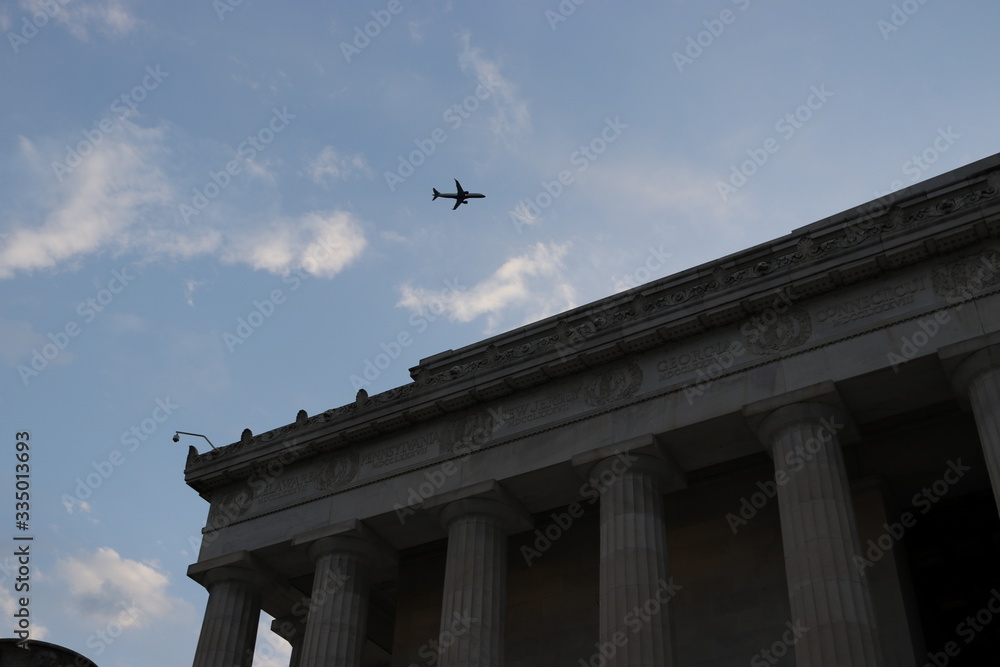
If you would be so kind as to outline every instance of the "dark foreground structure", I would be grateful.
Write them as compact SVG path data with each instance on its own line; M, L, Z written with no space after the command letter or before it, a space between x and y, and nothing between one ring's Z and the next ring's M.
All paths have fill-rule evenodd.
M27 650L18 645L21 640L14 638L0 639L0 667L98 667L93 662L76 652L49 642L29 640Z
M298 667L443 665L574 666L885 666L997 664L1000 638L1000 154L802 228L773 241L463 348L424 359L411 371L412 383L311 417L302 412L288 425L200 455L191 448L185 471L187 483L211 504L199 559L188 572L209 591L195 667L250 666L260 610L274 616L273 630L291 642Z

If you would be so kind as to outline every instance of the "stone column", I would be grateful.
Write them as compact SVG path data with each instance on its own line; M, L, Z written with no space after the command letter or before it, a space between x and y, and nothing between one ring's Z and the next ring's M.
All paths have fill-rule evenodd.
M992 334L983 338L942 349L939 353L947 367L952 366L951 374L953 383L960 396L969 401L976 423L997 507L1000 512L1000 343L994 342L1000 334ZM979 347L974 353L966 354L970 344Z
M882 656L868 584L853 559L861 553L852 500L840 443L848 421L846 412L836 405L817 402L800 402L785 405L766 413L757 428L759 437L773 455L792 622L805 629L795 642L796 664L800 667L815 667L832 664L859 667L882 665Z
M441 667L501 667L504 663L504 652L507 586L507 536L515 531L528 529L532 525L530 517L510 495L494 481L436 498L430 506L439 508L438 518L448 533L448 543L437 664ZM452 500L454 495L472 495Z
M289 663L289 667L299 667L301 663L301 657L305 628L305 616L299 616L292 615L274 619L271 625L271 631L288 641L291 646L291 654Z
M209 568L202 564L196 564L189 569L189 575L208 589L209 595L193 666L198 667L251 667L252 663L262 600L267 584L266 575L252 568L246 554L241 554L234 558L229 557L223 558L228 563Z
M676 664L676 651L671 632L669 602L676 590L669 576L665 532L663 494L665 490L663 482L669 472L667 462L647 454L622 453L602 460L590 469L588 476L604 489L600 501L600 601L599 644L594 648L607 657L608 666L649 667L669 667Z
M292 545L308 545L308 553L315 565L315 571L300 659L303 665L336 665L346 667L359 667L367 630L368 600L373 566L387 551L376 536L359 522L349 522L349 524L295 538Z

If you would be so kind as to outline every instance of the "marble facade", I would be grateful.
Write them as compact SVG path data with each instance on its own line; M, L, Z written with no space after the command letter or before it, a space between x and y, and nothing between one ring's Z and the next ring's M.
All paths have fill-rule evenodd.
M773 241L463 348L426 358L411 370L412 383L310 417L301 411L293 423L203 454L190 450L185 481L211 504L200 554L188 573L210 592L195 667L250 666L260 612L274 616L273 630L293 645L292 666L536 666L922 665L940 655L956 666L1000 647L1000 624L959 625L1000 599L1000 387L1000 154L794 231Z

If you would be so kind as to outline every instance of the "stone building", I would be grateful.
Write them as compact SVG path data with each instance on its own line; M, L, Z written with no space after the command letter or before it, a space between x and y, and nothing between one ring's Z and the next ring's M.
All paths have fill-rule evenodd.
M462 348L425 359L411 370L412 383L310 417L302 411L292 423L203 454L190 450L185 481L211 504L199 559L188 573L210 591L195 667L250 665L260 610L276 618L271 629L290 640L299 667L453 665L561 666L996 665L1000 641L1000 362L1000 158L999 154L799 229L781 238Z

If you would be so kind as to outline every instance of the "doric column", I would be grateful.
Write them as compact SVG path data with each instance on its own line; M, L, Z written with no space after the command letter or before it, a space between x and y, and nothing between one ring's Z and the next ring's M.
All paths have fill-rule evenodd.
M532 525L530 515L497 483L493 481L437 497L424 504L438 511L438 518L448 533L448 542L437 663L440 667L501 667L504 663L504 646L507 592L507 536L513 533L529 529Z
M975 340L943 348L939 353L947 370L951 370L951 379L956 390L962 398L970 403L977 427L997 507L1000 512L1000 334L992 334Z
M800 667L831 665L874 666L882 664L881 650L868 583L854 561L861 552L851 493L841 449L841 440L849 427L848 414L837 405L836 390L830 382L789 397L780 397L747 408L761 440L773 455L792 622L806 628L795 644L796 664ZM770 409L774 404L797 399L807 399Z
M594 488L602 489L600 501L600 604L599 639L594 651L601 654L609 667L669 667L677 663L670 618L669 601L680 587L673 584L669 575L665 528L663 495L666 491L684 485L673 481L684 477L649 436L613 449L608 448L573 458Z
M300 660L303 665L336 665L346 667L359 667L367 630L368 600L373 566L390 552L375 534L357 520L300 536L293 539L293 546L308 545L308 553L315 565L315 570Z
M292 615L277 618L272 621L271 628L273 632L289 642L291 646L291 654L289 663L289 667L300 667L302 648L305 630L305 623L306 619L305 615L297 615Z
M194 661L194 667L251 667L253 658L262 598L268 584L268 577L254 566L254 562L247 552L236 554L193 565L189 569L189 575L208 589L209 595Z

